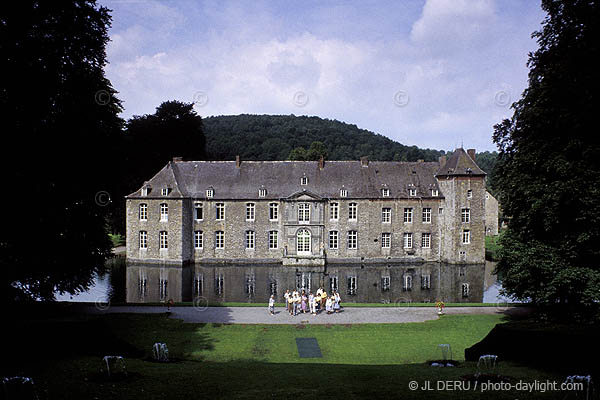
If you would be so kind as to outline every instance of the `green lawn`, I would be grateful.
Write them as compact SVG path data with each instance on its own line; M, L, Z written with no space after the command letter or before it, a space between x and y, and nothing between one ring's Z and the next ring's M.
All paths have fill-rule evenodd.
M10 346L4 356L2 367L4 375L21 374L34 377L41 399L116 399L277 398L292 396L350 398L423 398L456 399L500 398L505 399L554 398L549 396L533 397L528 393L505 392L482 393L474 390L467 392L449 391L415 392L408 390L408 383L414 379L421 384L426 380L460 380L461 376L476 372L476 363L464 362L454 368L434 368L426 365L425 360L441 358L437 344L451 343L455 359L463 360L465 348L481 340L501 319L496 315L445 315L438 320L421 323L316 326L199 324L186 324L161 315L115 314L95 317L56 316L34 320L23 319L12 324ZM117 354L125 356L130 375L127 380L115 382L104 380L99 373L102 356ZM524 380L564 378L523 366L502 362L499 367L500 373ZM316 337L323 354L323 359L300 359L294 342L296 337ZM166 342L174 362L165 364L150 361L151 347L154 342Z

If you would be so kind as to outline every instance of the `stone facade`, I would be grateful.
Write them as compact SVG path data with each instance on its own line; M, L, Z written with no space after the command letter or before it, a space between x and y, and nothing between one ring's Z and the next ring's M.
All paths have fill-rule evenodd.
M145 263L277 263L300 266L334 263L414 263L483 264L485 259L484 242L487 212L486 205L485 175L474 162L474 152L457 149L448 159L437 162L370 162L364 158L360 161L296 162L217 162L172 161L139 190L127 197L127 257L129 261Z
M498 235L499 231L498 221L499 219L499 204L497 200L488 192L486 192L485 197L485 209L486 217L485 215L486 232L485 230L487 236L491 236Z

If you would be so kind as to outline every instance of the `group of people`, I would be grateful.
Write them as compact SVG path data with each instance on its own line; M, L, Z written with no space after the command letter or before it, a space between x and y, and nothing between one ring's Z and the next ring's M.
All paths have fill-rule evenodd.
M319 288L314 295L312 292L307 293L303 288L300 293L298 290L291 291L287 289L283 296L286 307L286 311L292 316L295 316L301 313L309 313L316 315L324 310L327 314L338 313L341 309L341 297L337 291L333 291L331 295L328 295L326 291L321 288ZM275 300L273 294L269 300L269 312L274 315L274 310Z

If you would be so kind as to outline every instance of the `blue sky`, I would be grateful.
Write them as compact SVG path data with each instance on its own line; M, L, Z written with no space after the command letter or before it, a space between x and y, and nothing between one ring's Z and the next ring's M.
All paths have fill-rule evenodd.
M202 117L245 113L311 115L343 121L381 134L408 145L447 150L462 146L482 151L495 149L492 139L493 125L512 115L510 104L518 99L527 84L527 54L538 47L530 33L540 29L544 16L538 1L517 0L335 1L198 1L100 0L99 4L112 10L113 21L107 53L109 64L105 70L124 105L123 118L152 113L161 102L171 100L194 102L196 110Z

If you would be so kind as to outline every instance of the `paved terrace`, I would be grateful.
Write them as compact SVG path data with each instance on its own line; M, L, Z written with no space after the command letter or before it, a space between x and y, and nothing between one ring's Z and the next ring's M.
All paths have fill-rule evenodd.
M303 314L292 316L282 307L276 307L274 315L270 315L266 307L172 307L170 317L179 319L189 323L223 323L246 324L349 324L422 322L439 318L436 307L344 307L340 313L328 315L324 312L317 315ZM82 305L82 311L93 314L116 313L165 313L167 309L163 306L107 306ZM524 314L530 310L526 307L448 307L444 309L444 314L450 315L461 314L505 314L509 315Z

